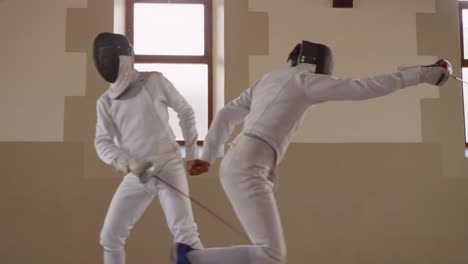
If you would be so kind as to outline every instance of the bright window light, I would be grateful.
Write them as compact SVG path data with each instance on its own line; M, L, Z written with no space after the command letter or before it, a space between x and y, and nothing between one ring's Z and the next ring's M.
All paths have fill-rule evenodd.
M135 53L138 55L175 55L200 56L204 55L204 4L194 4L136 3L134 6L134 33Z
M468 10L462 10L462 18L464 22L463 25L463 33L464 39L463 43L464 53L464 59L468 59L468 22Z
M464 105L464 109L465 125L465 140L468 140L468 85L464 83L463 84ZM462 76L464 80L467 80L468 78L468 68L463 68L462 71Z
M208 68L206 64L155 64L135 64L135 68L140 71L155 71L162 72L165 77L174 84L176 88L194 109L199 140L204 140L203 136L207 134L208 122ZM169 108L170 125L176 137L176 140L183 140L182 133L179 124L179 120L176 113L171 109Z

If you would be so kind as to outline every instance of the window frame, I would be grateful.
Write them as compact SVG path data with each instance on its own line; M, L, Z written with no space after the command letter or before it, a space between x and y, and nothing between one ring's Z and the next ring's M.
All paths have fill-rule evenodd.
M461 63L462 71L464 68L468 68L468 59L465 59L464 41L463 18L463 10L467 10L468 12L468 1L458 1L459 15L459 19L460 39ZM468 138L466 135L466 129L467 129L464 124L465 129L464 133L465 137L465 147L468 148ZM464 102L463 104L463 108L464 122L468 116L465 116L465 110L468 106L464 105ZM464 94L464 90L462 90L463 98L464 99L468 94ZM466 21L466 22L468 26L468 21Z
M204 4L204 55L199 56L193 55L135 55L135 63L162 63L185 64L206 64L208 68L208 85L208 127L210 126L213 118L213 36L213 17L212 0L126 0L125 21L125 33L131 44L134 45L134 36L133 32L134 24L134 5L138 3L171 4ZM203 140L198 140L198 145L203 145ZM185 141L178 141L179 144L184 145Z

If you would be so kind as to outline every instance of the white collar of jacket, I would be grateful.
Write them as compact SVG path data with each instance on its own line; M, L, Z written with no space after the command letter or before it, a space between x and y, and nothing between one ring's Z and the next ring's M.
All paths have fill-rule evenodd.
M295 66L301 70L303 70L311 73L315 73L316 71L316 65L314 64L304 63L300 63Z
M115 82L110 84L109 92L108 93L110 98L115 99L119 97L130 85L133 82L138 78L138 72L134 68L134 56L128 56L120 55L119 58L119 73L117 78Z

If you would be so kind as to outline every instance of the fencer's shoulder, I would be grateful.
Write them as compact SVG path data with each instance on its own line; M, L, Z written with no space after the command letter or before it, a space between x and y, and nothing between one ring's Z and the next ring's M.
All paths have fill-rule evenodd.
M97 105L100 106L110 106L112 101L112 100L109 94L109 90L107 90L107 91L100 95L97 100Z
M138 72L138 79L143 82L154 78L158 78L161 73L156 71L150 71L146 72Z
M152 79L159 79L163 78L163 74L161 72L155 71L151 71L147 72L142 72L140 73L141 77L142 78L147 80Z

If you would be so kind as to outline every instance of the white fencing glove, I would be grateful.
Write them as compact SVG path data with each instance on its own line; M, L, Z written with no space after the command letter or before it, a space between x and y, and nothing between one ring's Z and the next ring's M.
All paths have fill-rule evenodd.
M118 156L114 163L114 168L115 166L116 170L122 173L126 174L130 171L129 166L129 156L125 154L122 154Z
M130 171L138 176L141 176L148 168L152 166L152 164L151 163L134 157L130 157L129 155L125 154L120 154L122 155L118 156L115 162L114 166L118 171L123 173L126 174L130 172Z
M401 71L414 68L420 68L420 81L433 85L439 86L443 86L447 81L453 72L452 65L448 60L441 59L430 65L421 66L403 67L398 67L398 70Z
M135 158L130 158L128 163L130 171L137 175L137 176L141 177L146 170L152 166L152 163L142 160Z
M444 74L446 70L440 67L421 67L421 81L432 85L438 85L442 82L440 81Z
M445 60L440 60L435 63L435 64L424 66L421 67L421 81L434 85L439 86L443 86L447 81L452 73L452 68L451 63Z

